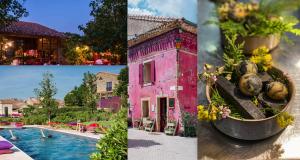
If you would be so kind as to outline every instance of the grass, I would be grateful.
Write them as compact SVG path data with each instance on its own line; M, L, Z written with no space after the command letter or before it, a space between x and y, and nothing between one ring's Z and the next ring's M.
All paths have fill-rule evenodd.
M244 119L244 117L242 113L233 105L231 104L222 97L219 93L217 89L213 89L212 91L212 95L211 98L212 96L211 100L212 98L212 103L217 106L228 106L231 111L230 116L241 119Z

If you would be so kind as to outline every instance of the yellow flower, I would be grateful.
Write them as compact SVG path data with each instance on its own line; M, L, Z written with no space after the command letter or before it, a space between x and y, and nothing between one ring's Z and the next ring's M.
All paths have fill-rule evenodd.
M263 46L263 47L258 48L253 51L253 55L250 57L250 61L256 64L260 67L265 71L266 71L272 67L272 57L270 53L269 54L269 49L267 47Z
M202 105L198 105L197 109L198 107L198 111L204 110L204 106Z
M266 61L266 62L270 63L272 61L272 57L271 54L266 54L264 58Z

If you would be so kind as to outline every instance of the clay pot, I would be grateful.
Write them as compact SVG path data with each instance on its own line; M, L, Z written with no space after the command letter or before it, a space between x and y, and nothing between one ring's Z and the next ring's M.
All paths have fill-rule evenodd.
M238 36L237 40L237 44L238 43L246 42L244 44L244 54L247 55L251 55L253 51L254 50L258 48L263 46L267 47L270 51L274 49L279 45L281 37L280 34L271 34L273 35L263 36L250 36L246 37ZM221 30L221 43L223 47L226 46L226 39L223 32Z
M212 122L215 127L220 131L225 134L231 137L244 140L261 140L275 135L285 129L280 127L277 122L277 118L278 114L271 117L266 118L262 119L240 119L230 116L224 119L219 120ZM283 112L290 112L292 106L291 105L295 95L295 89L294 84L291 79L290 77L286 77L288 80L288 85L287 85L289 92L287 105L282 109L280 113ZM206 85L206 95L209 102L211 102L210 95L210 87ZM283 72L276 68L272 68L272 70L276 70L282 74L282 73Z
M252 54L253 50L257 49L258 48L263 46L267 47L270 51L274 49L279 45L281 36L278 34L271 34L273 35L263 36L255 36L243 37L239 36L237 41L240 42L245 42L244 49L245 54L250 55Z

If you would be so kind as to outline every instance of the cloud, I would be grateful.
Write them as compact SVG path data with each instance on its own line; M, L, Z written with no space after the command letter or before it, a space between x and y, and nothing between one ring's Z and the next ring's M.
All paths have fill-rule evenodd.
M128 8L128 14L135 15L155 15L155 12L145 9L135 8Z
M171 17L175 17L179 18L183 17L191 21L196 22L197 20L197 0L128 0L129 4L128 13L131 14L137 14L162 16Z
M129 6L133 6L134 7L138 6L138 4L139 4L143 1L141 0L128 0L128 2Z

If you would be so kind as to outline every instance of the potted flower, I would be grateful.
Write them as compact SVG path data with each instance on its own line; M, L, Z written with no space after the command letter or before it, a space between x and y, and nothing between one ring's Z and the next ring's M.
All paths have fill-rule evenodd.
M218 23L220 26L221 32L226 35L237 34L238 36L238 42L245 42L244 50L246 54L251 54L253 50L262 46L266 46L270 50L276 48L280 42L281 37L288 40L287 36L284 34L288 32L296 35L300 35L300 30L294 27L298 24L298 19L295 17L287 14L299 8L300 2L299 0L260 0L259 3L249 2L247 3L239 2L231 0L230 2L226 2L218 5L217 11L219 19Z
M237 35L229 36L225 35L228 43L225 47L223 61L224 59L224 66L216 67L206 64L204 66L204 72L198 77L206 82L206 96L208 101L208 105L198 105L198 119L202 121L207 121L212 122L215 127L226 135L239 139L248 140L258 140L270 137L278 133L294 122L294 117L289 114L295 93L293 81L282 71L272 66L272 57L267 47L261 47L254 50L251 57L248 58L243 55L243 44L236 43Z

